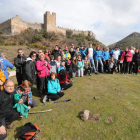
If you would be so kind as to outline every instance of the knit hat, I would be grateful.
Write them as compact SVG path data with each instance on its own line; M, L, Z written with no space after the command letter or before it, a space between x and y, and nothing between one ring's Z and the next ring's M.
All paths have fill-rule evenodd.
M68 59L67 63L71 64L71 61L69 60Z

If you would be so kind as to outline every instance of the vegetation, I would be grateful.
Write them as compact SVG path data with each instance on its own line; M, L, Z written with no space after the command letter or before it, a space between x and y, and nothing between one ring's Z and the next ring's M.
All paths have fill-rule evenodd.
M7 134L8 136L6 140L15 140L19 133L25 123L30 122L37 124L40 128L41 132L37 134L37 140L98 140L140 140L140 112L139 110L140 106L139 97L140 99L139 88L140 79L139 76L133 75L125 75L117 74L115 75L101 74L99 75L95 75L90 77L86 76L79 78L75 78L73 87L65 91L65 95L59 100L72 99L68 102L59 103L55 104L54 103L50 104L48 102L43 106L39 106L35 108L31 109L31 111L41 111L49 109L52 109L52 111L47 113L29 115L28 119L24 118L20 121L16 121L12 124L16 125L16 129L7 130ZM93 113L101 113L100 121L94 122L89 121L83 122L80 118L80 113L86 109L90 110ZM37 100L39 105L42 105L38 96L35 84L33 91L33 98ZM111 117L114 118L113 121L109 122L106 120ZM100 100L94 100L95 95L96 96L100 97ZM9 79L12 79L16 82L15 76Z

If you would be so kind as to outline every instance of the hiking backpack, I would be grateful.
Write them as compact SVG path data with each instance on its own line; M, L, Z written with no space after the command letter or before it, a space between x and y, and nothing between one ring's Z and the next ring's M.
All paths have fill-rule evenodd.
M20 139L18 140L22 139L20 140L36 140L36 136L35 136L37 132L40 132L40 129L36 124L32 123L28 122L30 123L26 123L23 127L22 130L21 130L18 138Z

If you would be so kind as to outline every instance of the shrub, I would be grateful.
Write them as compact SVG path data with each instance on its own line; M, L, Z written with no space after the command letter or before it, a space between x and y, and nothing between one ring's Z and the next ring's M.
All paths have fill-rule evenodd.
M0 30L0 34L3 34L3 32L4 31Z
M70 30L66 30L66 34L67 38L71 38L72 37L72 33L74 33Z
M4 41L1 37L0 40L0 44L4 44Z
M19 43L19 45L22 45L26 42L24 40L20 40Z

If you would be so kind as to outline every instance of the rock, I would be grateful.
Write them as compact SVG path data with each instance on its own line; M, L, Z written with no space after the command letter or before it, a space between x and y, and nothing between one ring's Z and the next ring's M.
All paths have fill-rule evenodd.
M85 110L81 116L81 119L84 121L89 120L95 122L99 120L101 115L102 114L94 113L96 114L92 114L89 110Z
M94 99L96 100L100 100L100 97L95 96Z
M114 122L114 117L111 116L106 119L106 123L110 123Z
M81 115L81 119L84 121L88 120L90 111L89 110L85 110L83 114Z

